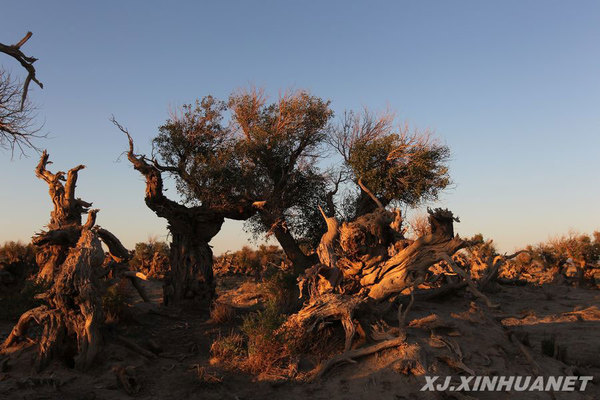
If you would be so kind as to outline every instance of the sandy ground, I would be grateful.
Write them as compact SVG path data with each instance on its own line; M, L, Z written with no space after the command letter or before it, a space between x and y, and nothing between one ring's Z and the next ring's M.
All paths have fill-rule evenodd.
M229 328L210 323L207 315L180 313L158 307L161 295L159 282L148 282L147 288L156 304L135 303L131 321L125 326L114 327L108 334L124 336L143 346L153 343L162 349L157 358L147 358L119 344L107 344L94 368L85 373L79 373L57 362L40 374L32 372L28 366L10 361L0 371L0 399L122 399L130 398L117 383L113 369L120 366L127 367L136 376L141 388L135 399L226 399L239 400L262 399L510 399L600 399L600 291L574 288L565 286L523 287L501 286L499 291L490 295L493 301L500 304L500 309L490 310L464 292L435 301L415 303L408 318L411 324L406 344L360 359L358 363L339 366L332 370L322 379L312 383L259 381L256 377L236 371L229 371L208 363L211 342ZM585 392L524 392L516 393L494 392L419 392L425 381L423 373L430 375L467 375L469 371L479 375L593 375L594 379ZM256 308L260 300L255 283L238 278L228 278L219 287L220 301L236 307L238 317ZM561 350L560 360L542 354L542 341L552 339ZM13 326L12 322L0 321L0 336L5 337ZM220 382L211 383L199 376L204 371L219 378ZM526 344L524 354L515 340L510 338L509 332ZM409 360L418 360L423 370Z

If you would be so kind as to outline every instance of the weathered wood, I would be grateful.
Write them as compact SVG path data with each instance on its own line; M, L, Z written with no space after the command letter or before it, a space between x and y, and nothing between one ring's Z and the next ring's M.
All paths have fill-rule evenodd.
M313 338L328 324L337 321L341 323L345 333L345 349L350 349L356 330L352 320L355 312L358 307L365 302L365 299L358 296L348 296L330 293L318 297L316 301L310 303L304 307L297 313L289 317L282 329L289 332L300 333L300 338L296 338L300 346L307 343Z
M98 209L87 210L91 204L75 198L76 176L83 166L72 167L65 180L63 172L52 173L46 168L49 163L48 153L44 151L36 168L36 175L48 183L50 196L54 206L47 232L41 232L33 238L33 243L40 248L36 260L41 268L38 277L51 283L49 290L37 296L45 304L24 313L0 349L0 353L8 353L33 343L36 348L36 367L40 371L54 359L66 359L74 368L83 369L90 367L102 346L101 328L104 323L104 315L102 307L102 298L108 283L99 281L108 274L103 268L104 256L101 239L105 241L115 264L126 262L131 254L111 232L95 226ZM84 212L88 213L87 221L82 226L81 217Z
M335 216L328 217L319 205L319 209L327 225L327 231L321 238L317 251L318 256L321 263L326 265L335 269L337 261L336 248L339 247L337 242L339 238L339 223Z
M101 348L102 339L100 329L104 319L101 296L101 287L97 280L95 271L101 267L104 257L99 239L90 229L84 229L75 247L71 249L48 292L43 296L47 304L28 311L23 314L2 346L0 352L5 354L10 353L14 346L34 340L37 348L36 367L39 371L47 366L52 359L67 356L69 349L76 349L76 353L72 359L73 366L83 370L89 368ZM42 327L41 335L35 336L38 329L31 331L33 325ZM30 333L35 337L29 338Z
M423 276L429 268L436 263L442 261L449 254L453 254L465 246L465 242L458 237L449 239L432 234L418 239L412 244L374 270L371 274L374 283L369 288L368 296L375 300L380 301L385 299L392 295L399 293L410 286L412 282L419 276Z

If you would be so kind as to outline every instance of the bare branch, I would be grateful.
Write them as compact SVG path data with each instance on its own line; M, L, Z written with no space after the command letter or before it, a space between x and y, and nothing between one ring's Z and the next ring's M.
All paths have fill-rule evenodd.
M31 31L26 34L16 45L5 45L0 42L0 51L16 59L28 72L27 76L24 83L21 100L21 106L20 111L24 108L30 82L33 81L41 88L43 88L43 84L36 78L36 72L33 63L38 60L35 58L26 56L20 49L21 46L27 42L32 35Z

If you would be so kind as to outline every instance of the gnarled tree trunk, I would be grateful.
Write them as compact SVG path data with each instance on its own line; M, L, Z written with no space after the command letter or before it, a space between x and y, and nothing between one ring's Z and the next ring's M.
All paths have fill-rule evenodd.
M106 286L100 279L108 274L103 268L104 254L101 244L102 239L108 247L110 255L115 262L126 263L130 257L130 253L112 233L95 225L97 210L86 210L91 204L75 198L75 185L78 171L82 169L81 165L70 170L65 181L63 172L52 173L46 169L48 155L45 150L36 169L36 175L48 183L50 196L54 206L48 226L49 230L38 234L33 239L33 243L41 248L40 269L38 277L52 283L50 289L38 297L46 303L24 313L0 349L1 354L10 354L33 343L36 349L35 363L38 370L44 369L52 359L63 359L71 366L80 369L87 369L101 349L102 338L101 329L104 322L102 299ZM88 211L88 218L85 224L81 225L81 215Z
M59 267L66 259L69 249L77 243L81 229L81 215L87 212L92 204L75 197L75 189L79 171L86 167L82 164L69 170L65 180L65 173L61 171L53 173L46 169L49 157L48 153L44 151L35 170L36 176L48 184L50 197L54 206L51 215L50 222L47 226L49 231L40 233L32 242L40 248L36 258L39 268L38 278L47 281L52 281Z
M314 264L318 263L318 258L316 254L307 255L300 247L298 243L289 230L284 221L271 217L268 212L259 211L259 212L263 221L266 226L271 226L270 231L275 237L293 266L295 272L300 273Z
M411 242L403 238L399 213L392 213L379 206L376 210L349 223L341 224L338 234L334 231L339 225L324 215L330 228L322 239L319 251L322 263L308 270L299 280L302 296L305 300L304 307L296 314L290 317L283 329L301 329L300 341L314 340L319 335L319 331L333 322L341 323L346 335L345 350L350 349L355 333L360 331L375 338L378 334L371 329L373 318L380 317L390 309L389 297L398 296L406 289L414 288L423 281L429 268L438 262L450 260L449 256L465 246L465 242L453 233L453 222L457 220L450 211L441 209L429 210L432 234L420 238ZM399 240L402 244L400 250L394 254L390 249L397 250ZM332 265L333 253L337 262Z
M98 236L88 227L84 227L75 246L71 248L64 262L56 273L51 288L42 296L46 304L28 311L22 315L9 336L2 345L0 352L8 355L28 344L33 339L37 348L36 367L39 371L45 368L52 359L62 359L72 366L79 369L87 369L100 350L102 339L100 329L104 321L101 296L102 290L97 278L104 259L104 254Z
M128 158L134 168L144 176L146 183L145 204L160 217L165 218L168 222L168 228L172 236L172 241L170 251L170 270L166 277L163 289L163 300L165 304L170 305L180 304L186 301L199 302L208 306L214 297L215 289L212 269L213 265L212 251L209 244L212 239L220 230L225 218L238 219L248 219L255 211L251 203L230 208L219 208L207 206L201 206L187 207L169 199L164 195L162 175L162 171L176 172L176 167L161 167L156 161L152 162L142 155L135 155L133 141L127 130L113 120L114 124L127 135L129 143Z

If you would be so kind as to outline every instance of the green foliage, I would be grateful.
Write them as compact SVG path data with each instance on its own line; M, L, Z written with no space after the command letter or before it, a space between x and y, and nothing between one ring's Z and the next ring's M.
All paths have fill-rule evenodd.
M160 127L158 136L152 141L160 162L165 164L163 170L170 173L174 176L178 190L188 202L216 208L225 208L247 200L252 181L249 175L252 171L239 148L239 139L230 125L223 124L223 116L227 109L227 104L208 95L193 105L183 105L180 114L175 114Z
M277 306L280 312L287 314L293 312L298 304L298 299L299 295L297 283L297 277L292 271L278 271L265 279L261 286L261 294L266 298L268 303L272 303Z
M413 207L424 201L435 200L440 190L444 189L450 182L446 163L449 158L449 147L432 143L419 142L411 144L412 139L396 134L390 135L366 141L359 141L352 149L348 163L355 177L361 178L365 185L379 198L385 203L395 200ZM389 156L394 153L394 158Z
M242 206L248 207L254 201L268 200L264 209L260 211L261 216L253 218L249 223L247 229L257 234L267 233L275 221L284 221L294 234L301 237L309 237L314 244L325 226L317 217L315 204L323 198L326 186L324 177L314 164L319 155L319 149L326 137L327 125L333 113L329 108L329 103L302 91L283 96L276 102L268 104L260 91L233 94L227 103L208 96L192 105L184 105L179 115L174 115L159 129L159 133L153 142L160 169L173 175L179 192L188 203L210 207L216 210L227 210ZM251 217L249 213L239 218L244 219ZM230 122L225 119L226 115L231 115Z
M387 113L376 116L365 110L362 114L351 112L345 114L342 124L331 131L328 141L342 156L349 176L358 185L360 180L384 205L394 202L410 206L416 206L427 201L436 200L440 192L450 184L447 164L450 157L449 148L435 140L428 132L409 132L407 126L395 127L393 114ZM355 201L371 201L370 208L374 208L374 204L364 192L360 192ZM357 205L356 214L360 215L371 210Z
M333 115L328 102L302 91L283 96L275 103L267 104L262 92L252 91L234 95L229 99L234 121L244 136L241 147L248 161L253 167L254 192L257 199L267 200L265 207L253 218L248 221L246 229L255 234L261 234L270 231L274 223L285 222L286 226L295 236L308 238L314 243L324 229L316 205L322 202L326 192L326 182L324 176L316 167L316 160L320 157L323 144L327 136L328 123Z

